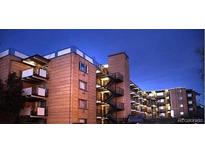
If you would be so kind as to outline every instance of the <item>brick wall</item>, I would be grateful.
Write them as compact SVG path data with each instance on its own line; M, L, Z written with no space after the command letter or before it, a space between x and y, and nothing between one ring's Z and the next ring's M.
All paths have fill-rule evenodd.
M131 113L130 95L130 85L129 68L129 61L127 55L123 54L125 53L120 53L115 55L109 56L108 62L109 68L108 66L108 71L111 73L119 72L120 73L123 75L123 82L118 84L118 86L124 89L124 96L122 97L117 98L119 102L125 103L124 104L124 106L125 110L118 112L117 115L118 118L127 118Z

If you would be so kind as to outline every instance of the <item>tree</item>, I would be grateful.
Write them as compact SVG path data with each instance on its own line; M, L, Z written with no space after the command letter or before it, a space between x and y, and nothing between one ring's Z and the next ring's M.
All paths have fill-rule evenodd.
M5 99L4 94L4 85L1 79L0 80L0 107L3 102L4 102L4 97ZM0 109L1 109L2 108L0 108Z
M22 88L23 88L21 79L18 77L17 77L16 73L10 73L6 82L6 87L2 82L1 80L0 85L0 97L1 101L0 102L0 108L1 116L0 114L1 123L17 123L19 118L19 114L22 107L23 101L24 103L24 98L22 95Z

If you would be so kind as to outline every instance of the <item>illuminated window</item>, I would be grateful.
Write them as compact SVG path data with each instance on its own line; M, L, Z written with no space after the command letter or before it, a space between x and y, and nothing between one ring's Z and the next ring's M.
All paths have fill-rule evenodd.
M180 107L183 107L183 104L180 104Z
M79 118L79 123L84 124L88 123L87 122L87 119L85 119L81 118L80 120Z
M182 98L180 95L179 100L183 100L183 96Z
M164 96L164 93L163 92L159 92L158 91L157 96Z
M186 96L191 97L192 97L192 94L190 93Z
M189 111L193 111L193 108L189 108Z
M163 103L165 100L164 99L160 99L159 102Z
M180 115L184 115L184 112L180 112Z
M79 88L82 90L87 90L87 82L86 82L79 80Z
M81 61L79 64L79 67L80 71L85 72L83 73L88 73L88 66L87 65L82 63Z
M162 110L166 107L163 106L160 106L159 109Z
M160 113L159 116L161 117L165 117L166 116L165 113Z
M189 103L191 106L192 102L193 101L188 101L188 105Z
M151 96L151 97L155 95L152 93L150 93L149 96Z
M87 100L84 100L80 99L79 102L79 108L82 109L88 109Z

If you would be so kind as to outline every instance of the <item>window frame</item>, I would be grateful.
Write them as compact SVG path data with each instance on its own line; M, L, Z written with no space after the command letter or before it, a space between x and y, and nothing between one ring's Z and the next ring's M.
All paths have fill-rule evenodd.
M82 80L79 80L79 89L85 91L89 90L88 89L88 83ZM85 89L82 89L80 85L82 83L86 84L85 85Z
M79 109L88 110L88 101L84 99L79 99ZM81 101L84 101L86 103L86 107L84 108L85 107L81 107ZM84 105L83 104L83 106L84 106Z
M79 64L79 69L80 71L88 74L88 65L87 65L84 63L80 61ZM84 68L83 70L81 66L85 66L83 68L85 67L85 71Z

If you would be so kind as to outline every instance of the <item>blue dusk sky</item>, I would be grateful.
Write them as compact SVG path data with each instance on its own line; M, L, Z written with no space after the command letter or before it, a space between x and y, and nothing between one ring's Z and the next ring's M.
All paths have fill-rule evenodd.
M200 76L200 67L202 64L199 54L195 51L204 48L204 30L0 30L0 52L8 48L14 48L28 55L36 54L45 55L73 45L77 47L88 55L95 58L99 63L103 64L107 63L107 55L121 51L125 51L129 57L131 80L143 89L146 90L153 90L177 87L191 88L202 94L199 101L203 102L203 82Z

